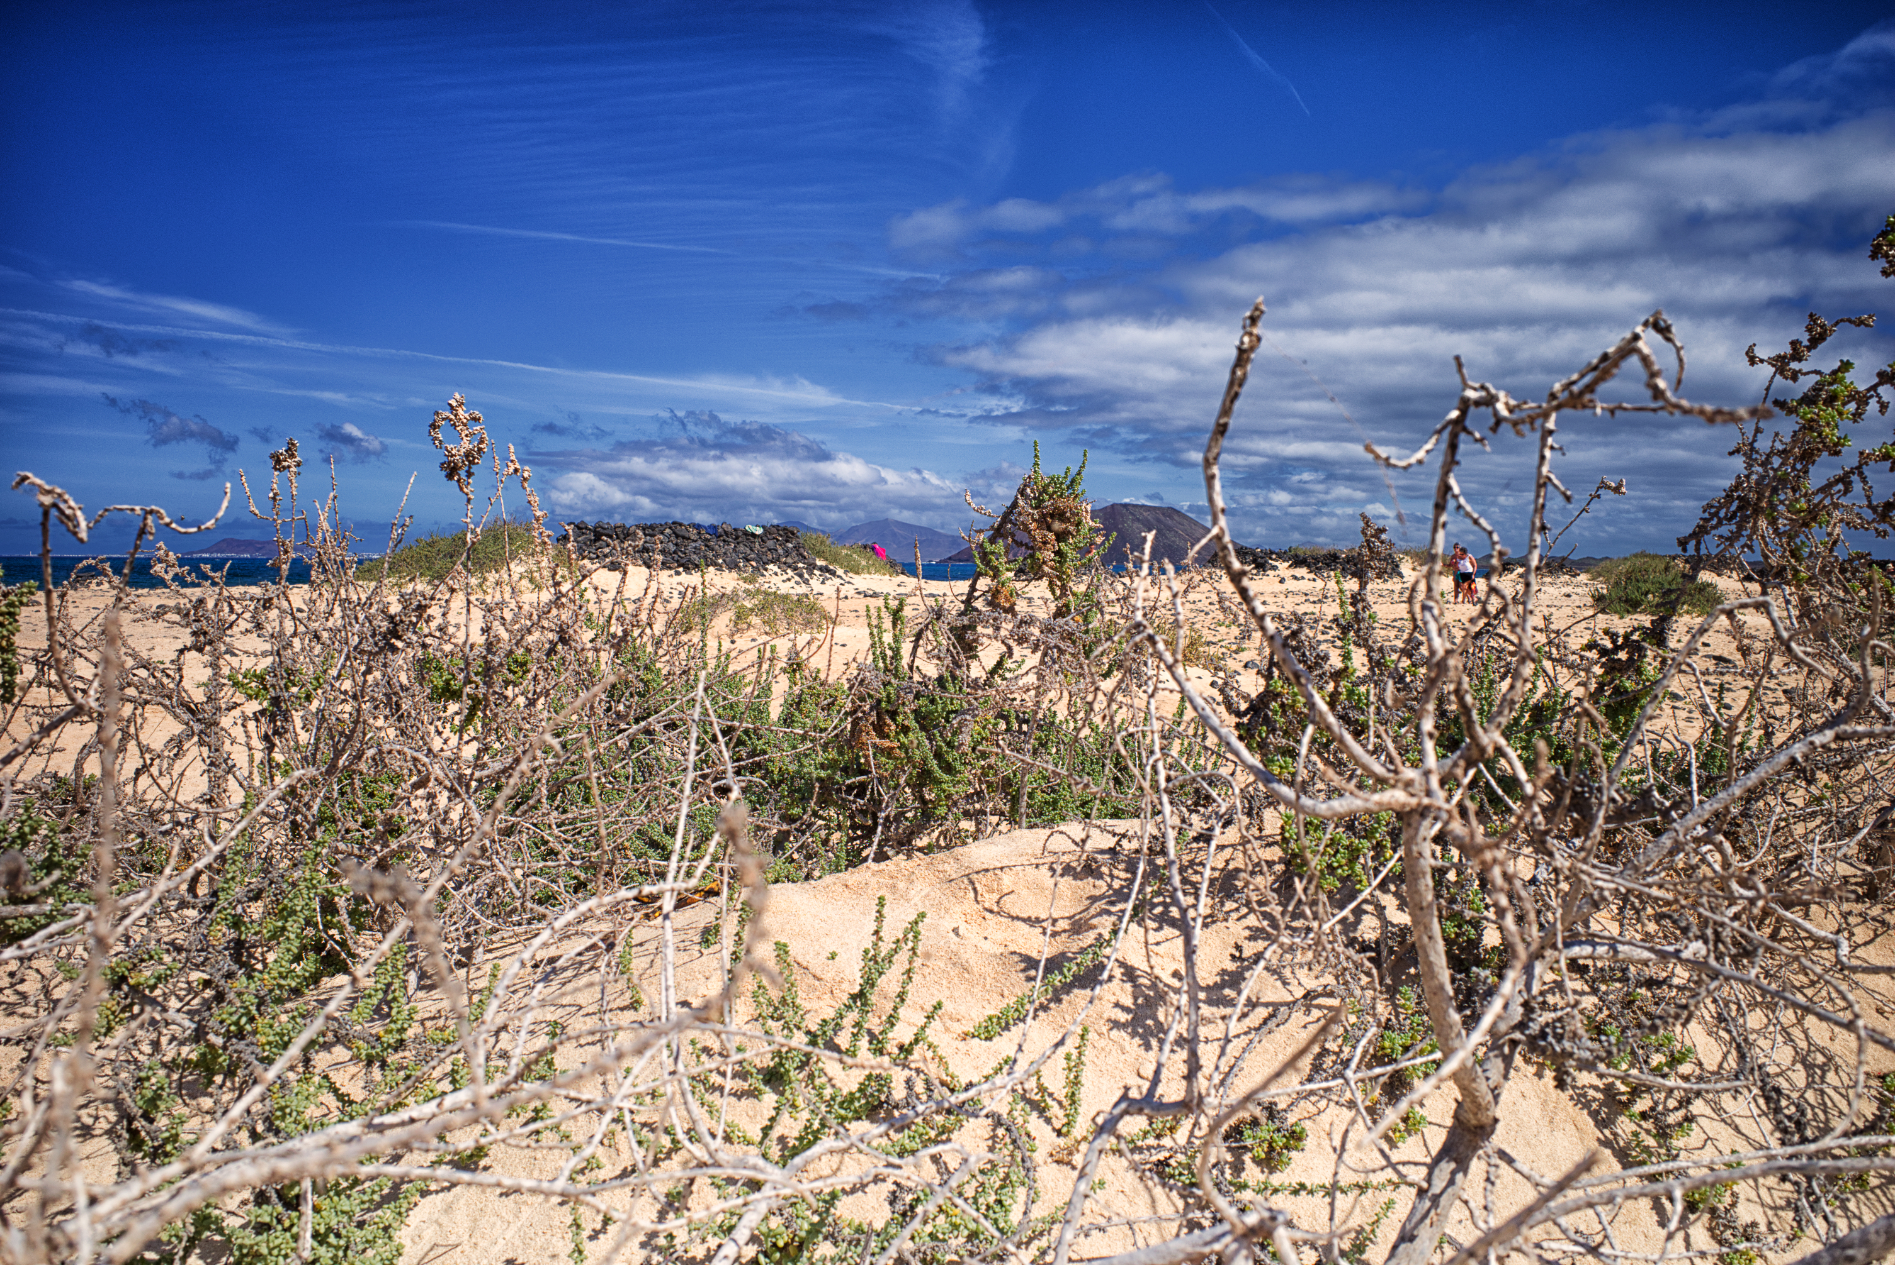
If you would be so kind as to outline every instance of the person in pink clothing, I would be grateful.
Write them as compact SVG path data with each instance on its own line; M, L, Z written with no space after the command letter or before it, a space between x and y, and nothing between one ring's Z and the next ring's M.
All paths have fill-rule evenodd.
M887 562L887 554L884 548L877 543L872 543L871 549L880 561Z

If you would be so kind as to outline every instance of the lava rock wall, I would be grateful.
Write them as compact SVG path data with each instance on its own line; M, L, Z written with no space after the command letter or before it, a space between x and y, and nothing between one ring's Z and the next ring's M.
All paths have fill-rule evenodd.
M1384 555L1370 563L1365 561L1358 549L1282 550L1234 545L1238 558L1255 572L1273 570L1279 567L1294 567L1324 576L1340 572L1348 578L1359 578L1366 565L1370 570L1369 579L1400 579L1402 574L1399 561L1392 555Z
M678 571L698 571L701 567L757 574L774 565L805 578L838 577L843 573L809 554L795 528L781 525L763 527L760 534L726 524L713 529L682 522L633 524L574 522L555 541L570 544L577 558L614 571L628 565Z

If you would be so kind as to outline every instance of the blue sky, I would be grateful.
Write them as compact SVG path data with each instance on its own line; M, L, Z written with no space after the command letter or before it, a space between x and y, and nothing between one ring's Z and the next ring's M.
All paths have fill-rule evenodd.
M1834 316L1895 306L1864 251L1895 205L1895 24L1888 5L1603 4L1299 5L1197 0L1170 4L761 6L13 5L1 19L0 440L10 464L66 486L87 505L157 500L181 518L208 512L239 467L255 475L285 434L337 462L345 514L374 541L418 470L411 510L425 529L459 517L425 434L431 412L458 390L523 457L557 517L809 522L832 528L890 515L950 530L966 522L962 493L1004 499L1037 438L1055 466L1090 448L1094 495L1204 509L1197 461L1243 310L1264 293L1272 339L1240 413L1229 468L1239 537L1270 545L1352 538L1356 515L1425 507L1429 472L1386 486L1360 445L1414 443L1453 401L1457 353L1474 376L1535 396L1658 306L1675 318L1691 354L1687 395L1748 403L1763 386L1742 349L1781 345L1814 307ZM1729 475L1728 438L1692 421L1568 419L1566 484L1628 476L1632 495L1585 525L1581 552L1667 546ZM1524 455L1502 442L1465 480L1518 538ZM37 515L20 494L0 511L0 552L37 548ZM1887 325L1843 347L1864 362L1893 355ZM262 535L244 513L223 534Z

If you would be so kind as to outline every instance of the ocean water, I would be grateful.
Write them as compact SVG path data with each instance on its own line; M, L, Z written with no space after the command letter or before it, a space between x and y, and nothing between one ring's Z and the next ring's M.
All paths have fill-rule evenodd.
M191 577L205 570L224 573L227 585L248 586L276 582L276 572L267 560L247 557L193 559L184 564ZM0 582L10 585L41 578L41 562L39 556L0 556ZM922 579L934 581L966 582L978 572L974 563L922 563ZM89 560L88 555L55 555L52 559L54 585L64 584L78 567ZM135 563L130 586L138 590L164 587L150 572L150 558L142 555ZM310 567L305 560L292 561L288 579L294 585L308 582ZM99 560L110 567L113 575L123 574L124 558L105 556ZM916 570L911 561L899 564L911 576ZM193 581L180 573L176 582L188 585ZM88 574L97 574L96 568L88 568ZM1112 570L1124 571L1122 564Z
M202 572L223 573L225 583L231 586L250 586L276 582L277 572L268 560L248 557L194 559L187 561L175 580L184 586L203 581ZM10 585L42 579L41 558L33 556L0 556L0 581ZM90 555L54 555L51 560L53 584L62 586L78 567L92 559ZM142 555L134 562L130 585L134 589L163 588L163 582L151 574L149 556ZM310 568L307 561L298 559L291 562L288 575L289 583L300 584L308 582ZM116 576L123 574L124 558L107 556L97 558ZM98 568L88 567L87 574L97 576Z
M206 569L225 572L227 585L246 586L276 582L276 572L266 559L231 557L195 559L186 564L192 575ZM25 556L0 556L0 583L13 584L41 578L41 561L37 555ZM973 578L977 569L973 563L923 563L923 579L963 581ZM78 566L89 560L87 555L55 555L52 559L54 585L64 584ZM134 565L131 587L138 589L159 588L163 584L150 573L150 558L141 555ZM299 558L291 564L289 579L292 584L307 583L310 564ZM115 576L123 572L124 558L107 556L102 559ZM914 572L914 563L902 564L911 576ZM182 573L177 579L182 585L190 582ZM88 574L96 574L96 569L88 568Z
M955 582L970 580L978 573L976 564L969 562L952 562L922 563L922 580L943 580ZM903 562L899 564L905 572L911 576L915 574L915 565L911 562ZM1107 568L1115 573L1124 574L1128 569L1125 564L1115 564Z
M935 562L921 564L921 578L925 580L966 581L977 575L977 566L973 563L955 563ZM911 576L915 574L915 564L910 561L899 563L903 570Z

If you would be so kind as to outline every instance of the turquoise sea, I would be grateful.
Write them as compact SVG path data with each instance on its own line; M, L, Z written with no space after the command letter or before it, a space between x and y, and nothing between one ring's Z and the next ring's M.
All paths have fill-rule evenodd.
M978 572L974 563L958 563L935 562L921 564L921 579L928 580L962 581L971 579ZM911 576L915 574L915 564L911 562L903 562L898 565Z
M195 578L201 572L222 573L225 583L234 586L252 586L276 581L277 573L267 560L251 557L205 557L185 560L184 567ZM79 567L89 563L100 564L87 567L87 575L97 575L101 564L115 576L124 574L125 560L122 555L115 558L108 555L54 555L50 561L54 586L63 585ZM0 581L10 585L42 579L42 565L40 556L0 556ZM163 583L151 574L149 555L142 554L133 564L130 587L138 589L161 588ZM289 582L295 584L307 583L310 567L305 560L292 561L288 575ZM176 582L188 584L193 581L180 573Z

